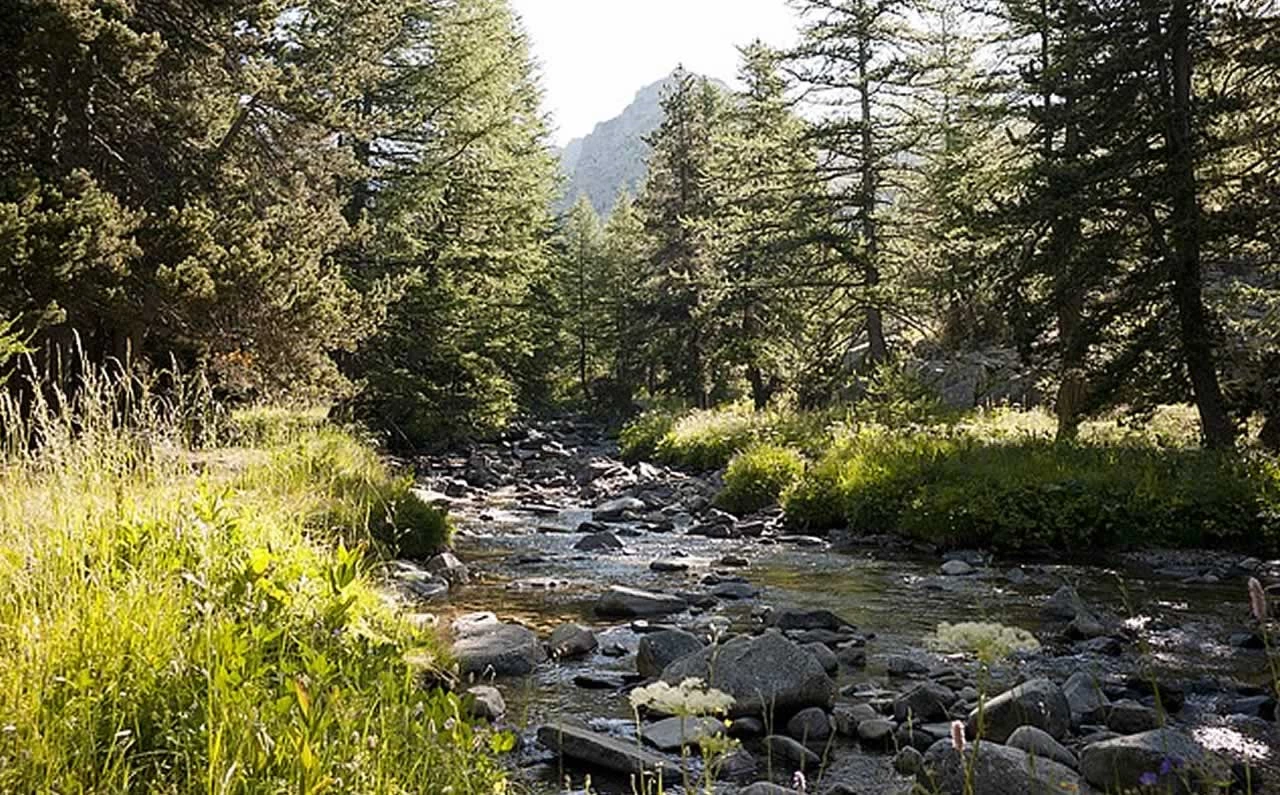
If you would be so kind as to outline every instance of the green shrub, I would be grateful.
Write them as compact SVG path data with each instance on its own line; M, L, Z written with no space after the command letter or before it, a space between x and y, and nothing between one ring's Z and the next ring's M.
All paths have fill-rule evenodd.
M716 409L687 411L682 413L660 410L647 412L629 423L621 432L620 445L624 460L635 461L647 459L674 466L703 471L725 467L733 456L759 443L769 443L791 447L814 456L820 455L831 444L835 431L849 422L848 410L837 408L814 412L801 412L783 409L756 412L745 404L734 404Z
M776 503L780 495L802 475L804 470L804 460L798 452L792 449L768 444L753 447L735 456L729 463L724 480L724 488L717 497L717 503L726 510L740 515L755 512Z
M735 454L750 447L761 438L764 425L761 417L748 409L736 407L726 409L693 411L678 419L657 444L655 457L659 462L699 471L715 470L724 467Z
M997 442L978 440L964 433L863 431L841 440L784 495L783 503L788 523L817 530L845 525L858 532L899 532L946 546L982 546L1011 552L1050 549L1072 552L1097 547L1155 544L1265 550L1275 547L1277 522L1267 514L1274 505L1275 478L1266 459L1256 460L1192 449L1168 449L1131 445L1057 444L1043 439Z
M622 458L631 463L654 458L658 445L674 426L676 419L676 413L663 410L652 410L639 415L624 426L619 435L619 445Z
M784 495L783 504L789 525L816 530L823 530L846 525L860 532L888 532L896 529L912 492L928 474L934 462L955 443L946 437L923 434L894 434L882 428L867 428L842 438Z
M1256 531L1262 509L1261 478L1252 466L1233 457L1199 450L1162 450L1133 447L1102 447L1029 442L1017 445L968 446L939 463L929 479L912 495L912 510L905 515L900 529L912 535L952 545L980 544L1012 551L1049 548L1071 551L1118 545L1161 544L1249 549L1266 543Z
M1095 421L1083 426L1079 443L1054 443L1054 419L1044 411L990 410L928 426L859 424L856 410L754 412L741 404L714 410L649 413L634 421L623 433L623 447L630 459L648 458L696 470L716 469L734 460L720 504L743 512L758 509L779 496L789 526L817 531L846 526L863 533L897 532L948 546L976 545L1014 552L1047 550L1083 551L1093 546L1156 544L1226 547L1264 552L1280 545L1280 463L1261 455L1223 455L1192 447L1187 408L1176 406L1158 409L1147 426L1125 424L1122 417ZM802 474L777 491L762 468L773 453L743 451L793 449L815 460ZM912 395L905 387L891 392Z

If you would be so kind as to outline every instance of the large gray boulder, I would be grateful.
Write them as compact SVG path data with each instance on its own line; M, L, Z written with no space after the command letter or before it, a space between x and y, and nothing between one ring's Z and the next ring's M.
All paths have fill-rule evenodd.
M1062 689L1050 680L1042 678L1028 681L992 699L980 710L975 708L968 716L968 729L970 736L979 736L984 740L1003 744L1020 726L1029 725L1041 729L1059 741L1067 735L1071 726L1071 710Z
M618 550L624 547L623 543L611 532L601 532L587 535L574 544L574 549L580 551L603 551Z
M826 711L819 707L810 707L794 715L787 723L786 727L788 736L808 744L822 744L830 737L834 729L831 718Z
M1024 726L1017 729L1010 737L1007 744L1009 747L1016 748L1036 757L1054 761L1076 770L1080 767L1078 760L1072 752L1063 746L1047 733L1033 726Z
M1111 701L1103 691L1100 684L1095 677L1084 671L1077 671L1070 676L1063 685L1063 692L1067 699L1072 715L1073 721L1077 724L1096 724L1105 720Z
M954 749L950 739L936 741L926 752L918 782L927 791L943 795L964 795L971 792L987 795L1079 795L1081 788L1080 776L1068 767L1048 759L1031 755L1022 750L985 741L967 747L963 753Z
M697 678L734 697L731 716L762 715L775 711L777 715L791 714L807 707L830 707L836 691L835 683L811 654L776 631L767 631L760 636L736 638L718 647L710 647L672 662L662 673L662 680L675 685L689 678Z
M1159 791L1184 793L1201 791L1201 786L1230 780L1230 769L1221 758L1203 748L1194 739L1175 729L1163 728L1138 734L1093 743L1084 749L1080 757L1081 770L1086 780L1093 786L1106 791L1128 791L1140 788L1144 774L1157 776Z
M1164 721L1159 711L1135 701L1126 699L1114 703L1107 712L1106 723L1107 727L1118 734L1127 735L1137 734L1156 729L1161 727Z
M456 639L452 647L452 654L458 662L460 671L464 675L524 676L532 672L538 664L545 660L545 652L535 633L523 626L501 623L483 623L468 630Z
M948 708L956 699L956 695L951 689L933 682L925 682L906 692L894 700L894 717L899 723L911 720L916 723L924 723L945 720L949 717Z
M468 713L474 717L490 721L497 721L506 713L506 704L499 690L489 685L477 685L468 689L465 693L468 699Z
M636 659L637 672L647 677L658 677L668 665L681 658L699 651L705 647L703 641L691 633L676 628L646 635L640 639Z
M641 730L640 735L645 742L661 751L668 752L678 751L682 746L698 746L705 739L723 735L726 731L725 721L709 717L670 717L645 726Z
M601 596L595 607L596 613L602 616L628 617L666 615L683 611L688 608L688 602L677 596L647 591L621 586L614 586Z
M1065 585L1061 587L1042 604L1040 612L1043 619L1053 622L1071 622L1080 612L1088 612L1082 599L1074 588Z
M447 581L452 585L466 585L469 581L469 571L466 565L451 552L445 551L431 558L426 565L426 570Z
M771 610L767 615L766 622L769 626L785 631L792 630L810 630L819 629L837 632L842 630L854 628L852 624L828 610L820 609L809 610L796 608L783 608Z
M537 729L537 740L546 748L564 758L586 763L595 767L625 775L638 775L663 773L669 780L676 772L675 766L660 756L641 748L633 741L626 741L578 727L565 725L543 725Z
M816 753L792 738L780 735L771 735L764 738L764 748L774 766L781 765L789 769L810 770L816 772L821 762L821 758Z

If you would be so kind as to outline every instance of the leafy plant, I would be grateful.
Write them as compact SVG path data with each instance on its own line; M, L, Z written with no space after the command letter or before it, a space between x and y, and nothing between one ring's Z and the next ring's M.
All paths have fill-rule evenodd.
M734 457L730 462L724 477L724 488L717 497L717 503L724 509L734 513L745 514L760 510L776 503L782 493L801 477L804 471L804 460L798 452L792 449L770 444L762 444L748 449Z

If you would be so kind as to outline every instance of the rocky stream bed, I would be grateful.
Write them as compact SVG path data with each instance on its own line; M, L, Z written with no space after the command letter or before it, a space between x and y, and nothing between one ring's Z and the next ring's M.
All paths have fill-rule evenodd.
M1209 553L1145 552L1066 563L996 561L978 550L946 553L893 538L787 536L775 514L735 518L712 507L718 479L618 461L615 447L592 425L567 420L511 432L500 442L417 462L423 497L447 505L459 524L454 551L423 563L397 562L390 578L411 610L448 626L478 713L520 734L515 774L537 792L581 792L589 775L592 793L631 793L638 774L661 771L666 792L681 792L682 764L696 776L697 761L681 761L680 747L726 731L742 745L719 766L717 792L762 795L787 792L848 793L964 792L966 777L976 793L1073 793L1110 790L1205 791L1220 783L1243 791L1264 792L1280 783L1280 739L1265 652L1249 613L1245 581L1280 579L1280 563ZM735 698L730 723L644 715L638 728L628 693L655 679L674 683L701 677ZM986 662L936 646L941 623L991 622L1032 632L1040 647ZM955 720L967 724L967 740L952 739Z

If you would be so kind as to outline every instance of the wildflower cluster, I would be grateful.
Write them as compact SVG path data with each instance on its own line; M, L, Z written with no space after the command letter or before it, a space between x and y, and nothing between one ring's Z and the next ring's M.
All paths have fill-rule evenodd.
M733 697L717 689L706 687L701 678L689 678L674 686L662 681L631 691L630 700L633 709L647 708L665 714L681 716L720 715L727 713L734 703Z

